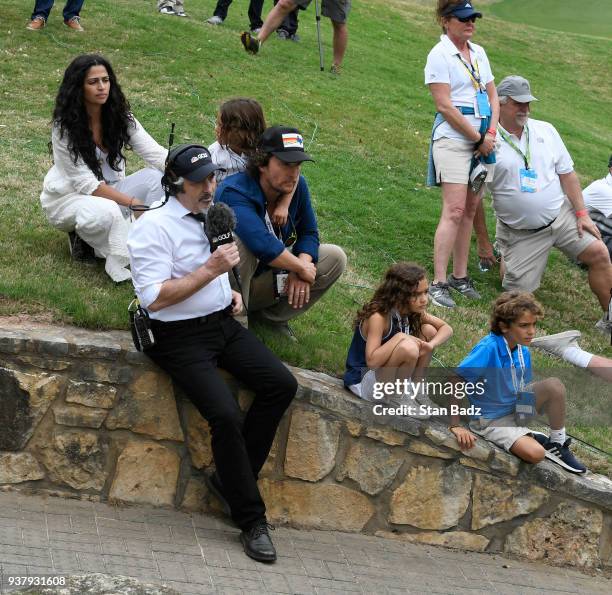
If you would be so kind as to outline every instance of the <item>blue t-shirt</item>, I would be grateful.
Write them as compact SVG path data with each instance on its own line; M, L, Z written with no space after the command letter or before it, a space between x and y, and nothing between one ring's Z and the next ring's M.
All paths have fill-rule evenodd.
M471 404L481 409L481 416L488 419L497 419L514 413L517 399L512 379L510 359L504 337L491 332L474 346L471 352L460 364L456 372L468 382L484 382L484 394L479 395L477 391L468 395ZM522 377L525 386L532 381L532 375L530 354L527 347L519 345L511 352L515 368L517 381L521 381L521 371L518 354L521 348L525 366Z

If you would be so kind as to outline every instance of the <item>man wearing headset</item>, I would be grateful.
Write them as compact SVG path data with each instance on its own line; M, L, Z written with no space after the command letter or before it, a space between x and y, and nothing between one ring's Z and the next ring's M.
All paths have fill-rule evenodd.
M131 228L128 243L134 287L140 303L149 313L155 344L147 350L147 355L173 378L210 424L216 473L206 475L208 487L222 502L240 529L245 553L256 560L270 562L276 560L276 552L269 536L264 504L257 486L258 474L267 457L280 421L297 390L296 380L278 358L232 317L242 309L241 295L231 290L227 272L239 263L239 253L235 243L223 245L212 253L201 220L212 202L216 186L214 172L218 169L206 148L196 145L181 145L170 151L162 182L169 196L166 206L146 212ZM255 392L255 399L243 422L239 406L217 369L217 364L239 379Z

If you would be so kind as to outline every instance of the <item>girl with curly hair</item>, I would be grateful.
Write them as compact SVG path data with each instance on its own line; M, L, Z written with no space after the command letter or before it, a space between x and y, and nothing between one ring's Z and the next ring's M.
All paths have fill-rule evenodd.
M374 383L384 378L385 382L397 380L411 379L415 383L422 379L431 359L433 350L447 341L452 335L452 328L444 321L426 312L428 301L428 282L425 269L414 263L399 262L391 266L385 275L382 283L376 290L371 300L363 306L356 316L354 333L347 357L344 384L352 392L365 400L373 400Z
M142 127L132 114L111 65L104 57L94 54L83 54L74 59L67 68L58 92L53 113L51 146L54 164L45 177L41 201L42 207L51 225L62 231L69 232L71 253L75 259L82 250L81 239L95 251L95 256L105 258L105 270L116 283L132 278L126 266L129 261L127 247L128 222L124 215L129 207L136 205L148 205L162 197L161 179L167 153ZM125 149L131 149L147 163L149 167L125 177Z

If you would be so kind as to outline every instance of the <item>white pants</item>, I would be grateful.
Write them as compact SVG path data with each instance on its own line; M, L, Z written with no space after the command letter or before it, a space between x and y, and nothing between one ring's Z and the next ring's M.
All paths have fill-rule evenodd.
M124 266L128 264L127 239L129 227L129 209L121 207L112 200L91 195L80 195L73 198L61 211L60 217L61 221L50 221L53 225L66 232L75 231L85 241L94 248L96 256L106 258L110 255L119 257L126 262ZM111 186L115 189L140 200L147 205L162 198L163 194L160 181L163 173L151 167L137 171Z

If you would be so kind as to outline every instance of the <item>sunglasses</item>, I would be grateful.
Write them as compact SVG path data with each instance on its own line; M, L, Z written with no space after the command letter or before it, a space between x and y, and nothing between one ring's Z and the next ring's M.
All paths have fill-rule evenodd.
M475 23L477 19L478 18L474 15L467 17L453 17L455 18L462 23L466 23L470 22Z

